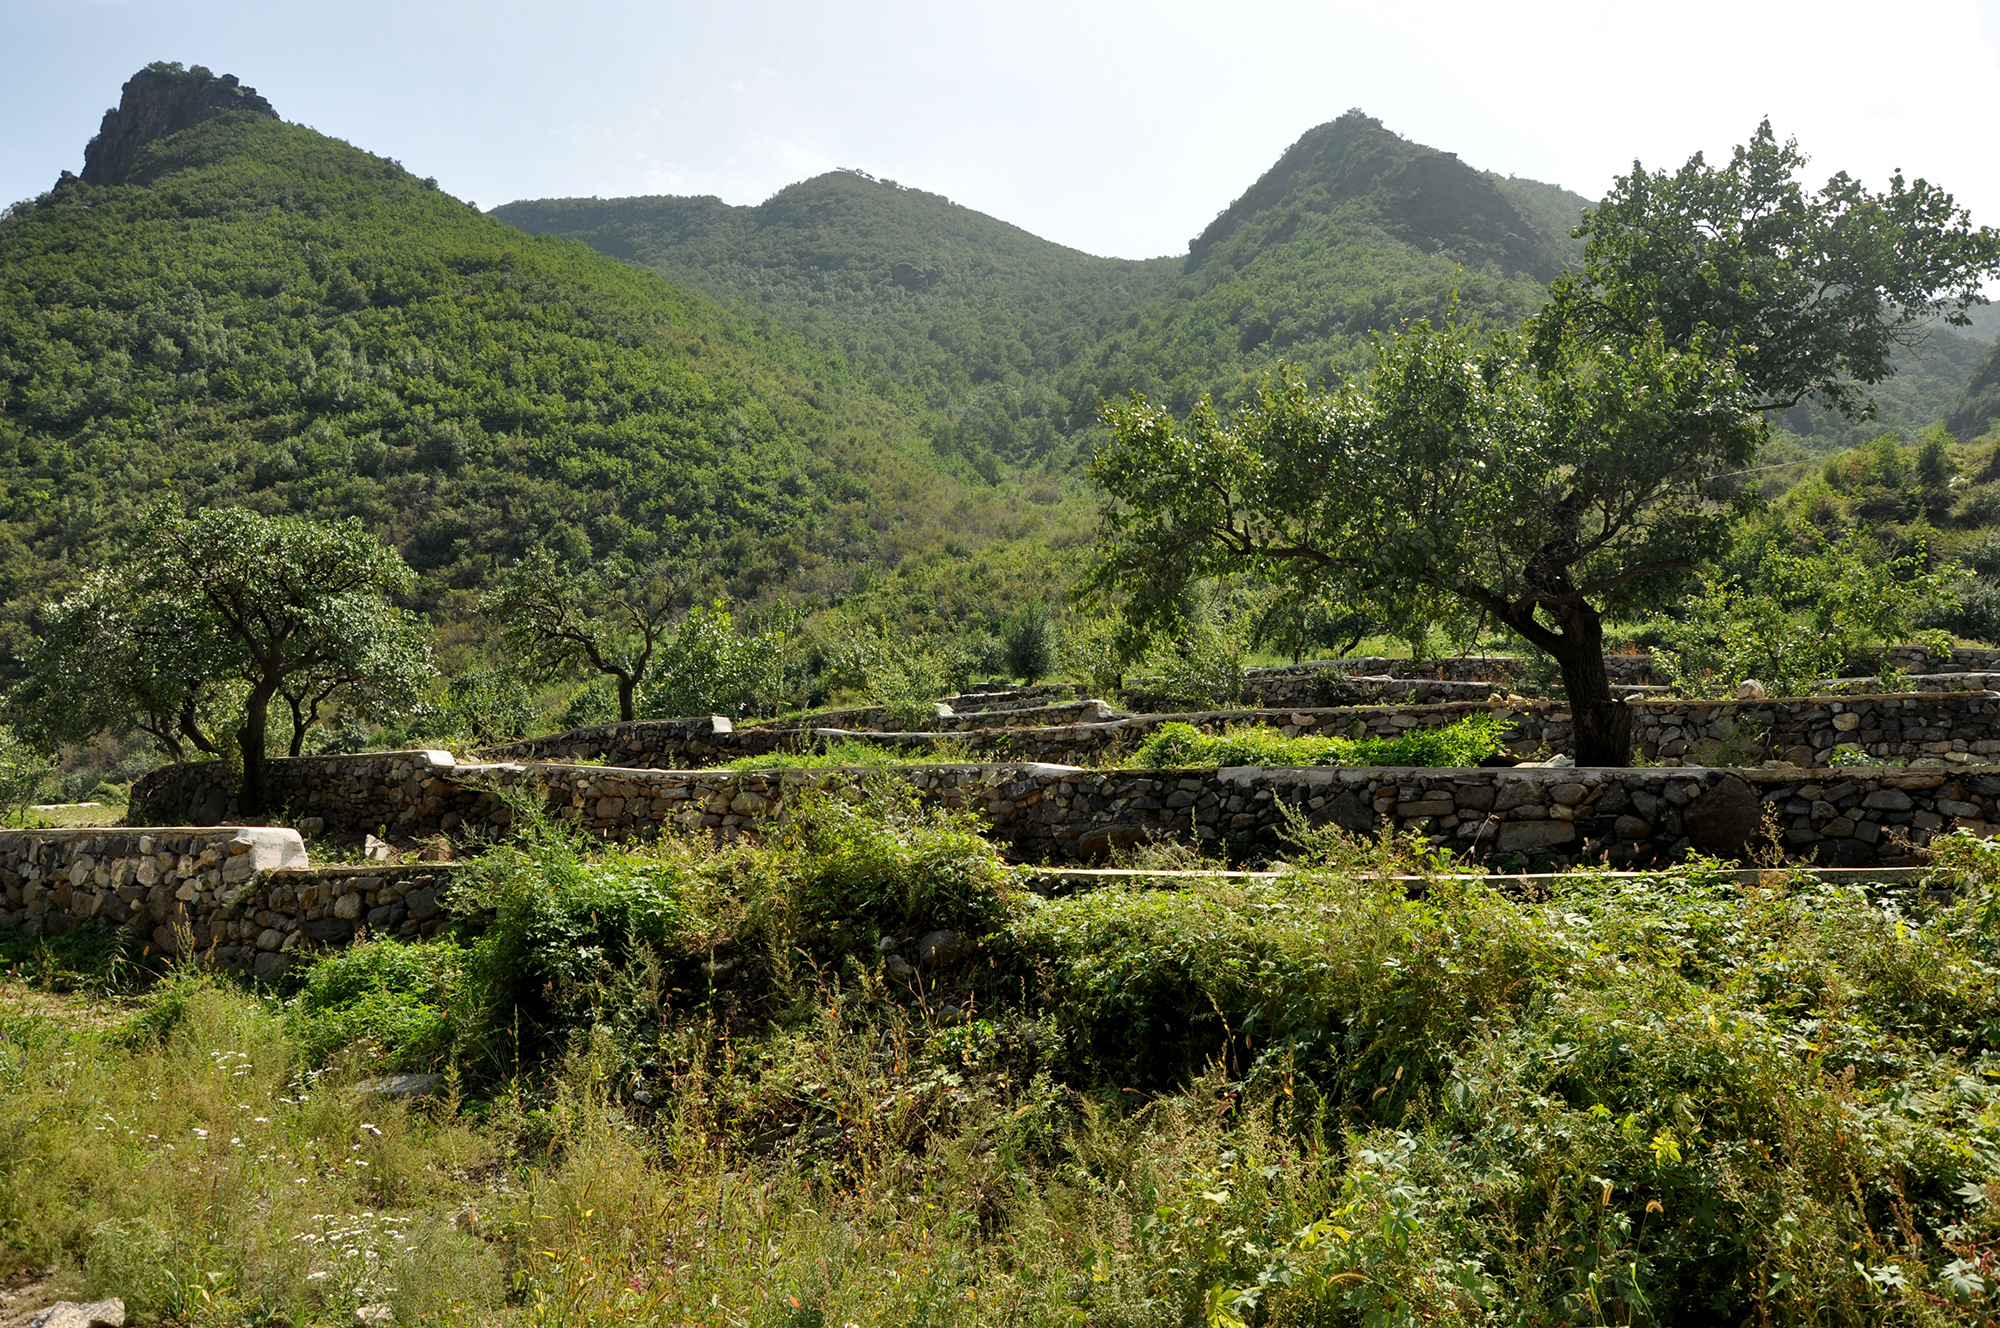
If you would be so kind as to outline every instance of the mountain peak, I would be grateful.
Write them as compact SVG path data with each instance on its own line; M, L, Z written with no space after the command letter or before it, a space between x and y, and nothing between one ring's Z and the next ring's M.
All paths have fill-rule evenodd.
M1317 218L1341 213L1365 218L1427 254L1449 256L1476 268L1490 263L1504 273L1522 273L1546 281L1557 269L1546 237L1512 205L1495 178L1464 163L1456 155L1409 141L1358 109L1308 131L1247 191L1191 242L1187 269L1192 272L1225 250L1238 266L1259 250L1288 241Z
M123 85L119 107L106 111L98 133L85 148L82 182L93 184L114 184L132 167L145 147L156 140L224 114L241 113L276 119L277 112L254 88L242 85L234 75L216 76L200 64L186 69L177 63L156 62L145 67Z

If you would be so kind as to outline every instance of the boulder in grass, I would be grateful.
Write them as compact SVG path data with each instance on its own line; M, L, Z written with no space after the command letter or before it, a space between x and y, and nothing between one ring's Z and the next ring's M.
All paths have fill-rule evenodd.
M974 948L973 939L954 930L940 929L926 935L917 943L919 962L926 968L946 968L969 956Z
M46 1308L32 1320L28 1328L125 1328L125 1307L122 1299L114 1297L90 1303L59 1302Z

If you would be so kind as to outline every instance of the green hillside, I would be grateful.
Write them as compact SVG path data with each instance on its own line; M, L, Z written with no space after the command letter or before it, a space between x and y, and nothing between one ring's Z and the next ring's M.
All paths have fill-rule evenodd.
M1451 154L1409 142L1357 111L1309 131L1252 187L1193 241L1180 278L1097 350L1077 374L1072 391L1095 398L1138 389L1183 411L1204 391L1223 399L1238 399L1260 373L1283 361L1322 379L1335 378L1365 360L1369 335L1414 318L1443 315L1456 297L1461 312L1498 324L1513 323L1540 303L1544 283L1581 252L1567 233L1589 200L1537 182L1509 180L1475 170Z
M1095 398L1083 401L1081 418L1051 387L1063 372L1100 342L1131 310L1166 287L1180 266L1172 259L1140 261L1098 258L1058 245L939 196L854 172L833 172L790 186L757 207L733 207L711 197L541 200L507 204L492 214L530 233L563 235L760 314L838 350L880 393L938 415L931 429L944 452L960 452L992 474L991 458L1025 465L1061 453L1065 436L1091 420Z
M1139 262L1089 257L922 191L842 171L791 186L758 207L730 207L713 198L573 199L510 203L493 214L534 234L561 234L783 323L836 348L878 387L945 416L931 427L946 451L1016 463L1071 457L1102 396L1137 387L1184 405L1203 390L1235 395L1248 375L1285 360L1328 372L1362 358L1368 332L1444 308L1455 289L1464 307L1509 322L1534 305L1544 281L1580 250L1566 233L1588 201L1553 186L1484 174L1353 113L1309 133L1193 243L1188 256Z
M1963 380L1963 387L1945 422L1948 429L1960 439L1970 439L2000 427L2000 342L1989 348L1979 348L1983 353Z
M981 543L994 499L968 506L902 413L851 381L809 344L572 242L526 237L389 162L297 125L229 112L145 145L129 167L101 186L72 179L0 219L0 591L16 640L31 603L128 538L145 505L171 491L189 503L235 502L324 516L356 513L397 545L423 577L421 598L434 607L539 540L571 553L704 551L706 564L740 595L774 584L837 589L857 568L890 564L950 532Z

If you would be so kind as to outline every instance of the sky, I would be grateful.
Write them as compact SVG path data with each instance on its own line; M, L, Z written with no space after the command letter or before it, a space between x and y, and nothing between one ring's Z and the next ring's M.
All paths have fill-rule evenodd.
M1993 150L1992 110L2000 87L2000 0L1706 4L1056 3L637 3L625 0L295 3L287 0L0 0L0 204L39 193L81 162L83 147L127 76L154 59L206 65L257 87L283 116L386 156L484 208L520 198L677 193L755 204L790 182L845 166L927 189L1087 252L1128 257L1175 254L1307 129L1359 106L1396 131L1490 170L1554 182L1595 198L1634 158L1659 168L1745 140L1765 115L1812 154L1816 174L1844 170L1878 186L1895 167L1944 185L1982 222L2000 225L2000 154Z

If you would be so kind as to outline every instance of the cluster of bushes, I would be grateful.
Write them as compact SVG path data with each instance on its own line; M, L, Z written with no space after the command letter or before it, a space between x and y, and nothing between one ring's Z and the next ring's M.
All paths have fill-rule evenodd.
M2000 1106L1989 1072L2000 1047L2000 849L1964 835L1941 844L1939 876L1962 893L1941 907L1776 876L1753 888L1703 863L1657 879L1575 875L1542 900L1506 898L1461 877L1437 878L1418 900L1380 877L1415 866L1396 847L1305 836L1292 873L1272 883L1193 879L1172 892L1117 888L1051 901L1016 893L980 837L887 787L806 806L762 846L591 849L538 825L472 872L455 907L484 926L421 945L374 941L323 957L276 998L184 971L166 979L122 1023L90 1009L70 1023L0 1000L10 1127L0 1151L0 1238L15 1259L52 1265L83 1294L123 1294L135 1314L193 1323L350 1321L359 1303L388 1303L404 1321L508 1320L842 1322L1211 1323L1514 1321L1977 1321L1993 1300ZM414 1105L355 1095L349 1086L386 1068L444 1070L439 1096ZM913 937L942 928L978 941L970 960L912 971Z

